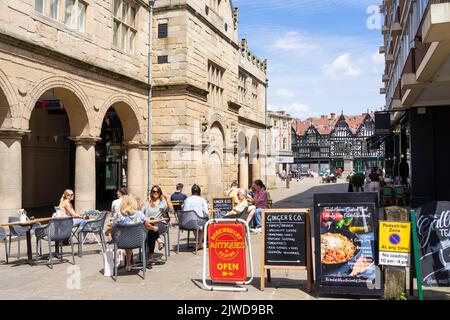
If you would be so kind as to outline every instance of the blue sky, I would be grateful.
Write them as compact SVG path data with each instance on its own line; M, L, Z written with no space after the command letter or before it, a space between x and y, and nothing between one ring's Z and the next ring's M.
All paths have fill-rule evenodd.
M247 38L251 50L259 57L268 59L269 97L268 102L270 110L284 110L298 118L343 112L347 114L360 114L368 110L372 111L379 110L384 104L384 97L379 94L379 89L382 85L381 79L384 68L383 56L378 54L378 49L382 42L381 32L377 23L379 16L373 14L373 9L379 6L380 0L275 0L267 1L261 0L234 0L233 5L239 7L239 38Z

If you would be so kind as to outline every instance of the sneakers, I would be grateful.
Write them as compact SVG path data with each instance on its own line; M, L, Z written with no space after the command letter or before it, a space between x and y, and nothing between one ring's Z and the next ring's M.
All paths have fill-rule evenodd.
M257 234L261 233L261 227L258 228L250 229L251 232Z

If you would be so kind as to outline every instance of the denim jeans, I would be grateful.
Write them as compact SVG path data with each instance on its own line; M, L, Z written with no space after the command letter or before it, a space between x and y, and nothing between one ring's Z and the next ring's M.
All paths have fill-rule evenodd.
M262 213L262 209L261 208L257 208L253 217L252 221L251 222L251 226L252 224L253 228L261 228L261 224L262 216L261 218Z

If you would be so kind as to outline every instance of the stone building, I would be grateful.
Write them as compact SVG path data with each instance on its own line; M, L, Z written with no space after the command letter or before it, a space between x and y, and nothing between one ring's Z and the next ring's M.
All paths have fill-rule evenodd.
M154 36L152 135L153 180L169 192L173 191L177 182L181 182L188 186L198 182L208 197L222 196L233 180L239 180L241 187L248 187L253 179L265 179L266 150L265 145L267 131L266 118L267 63L254 55L249 49L245 39L238 41L238 9L234 8L231 0L158 0L155 5Z
M79 212L89 209L108 209L118 186L125 185L139 197L145 197L147 185L148 137L148 100L149 12L148 1L138 0L1 0L0 8L0 223L21 208L26 208L31 215L50 214L66 187L75 190L75 209ZM154 98L152 120L152 183L161 184L165 192L171 192L178 181L189 185L199 182L208 196L221 195L233 180L239 179L242 186L248 186L251 180L264 177L266 125L266 63L251 53L245 40L237 41L237 11L229 0L203 1L162 1L157 1L152 33L153 43Z
M291 166L294 162L292 147L292 124L293 118L288 114L283 111L273 112L269 111L269 123L271 127L271 131L272 155L274 159L274 167L270 167L272 172L281 174L283 170L288 173L291 171Z
M149 9L145 1L127 0L0 0L0 222L4 222L9 215L16 215L16 210L23 207L33 214L43 213L50 214L66 188L73 188L75 192L75 208L78 212L94 208L107 209L118 185L126 184L133 193L143 197L146 189L147 136L148 44Z

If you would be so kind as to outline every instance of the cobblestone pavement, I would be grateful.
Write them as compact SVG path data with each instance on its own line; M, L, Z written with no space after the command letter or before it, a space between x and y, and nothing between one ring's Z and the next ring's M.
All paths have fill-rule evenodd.
M76 266L72 266L69 262L61 263L56 263L53 270L47 267L44 262L37 266L32 267L18 262L25 262L25 241L22 239L22 255L21 260L17 261L17 244L13 243L12 251L13 255L10 259L10 264L6 265L3 261L5 255L3 245L0 250L0 258L3 262L0 266L0 299L175 299L182 300L189 299L202 300L221 299L228 300L259 299L263 300L280 299L316 299L305 291L306 271L272 271L272 283L268 284L264 292L260 291L260 269L261 235L251 235L252 246L255 275L253 282L248 287L248 292L210 292L202 288L202 276L203 250L197 257L192 250L186 249L186 231L181 236L180 254L170 251L170 257L166 263L161 262L153 266L151 270L147 270L146 279L142 280L137 268L128 273L121 269L117 282L108 277L102 275L103 261L99 245L93 244L84 246L84 254L82 258L75 257ZM292 183L291 189L287 189L280 184L277 189L270 191L276 208L312 207L312 192L345 192L346 184L319 185L315 178ZM177 234L177 227L170 227L171 250L176 250ZM65 246L65 253L70 249Z

